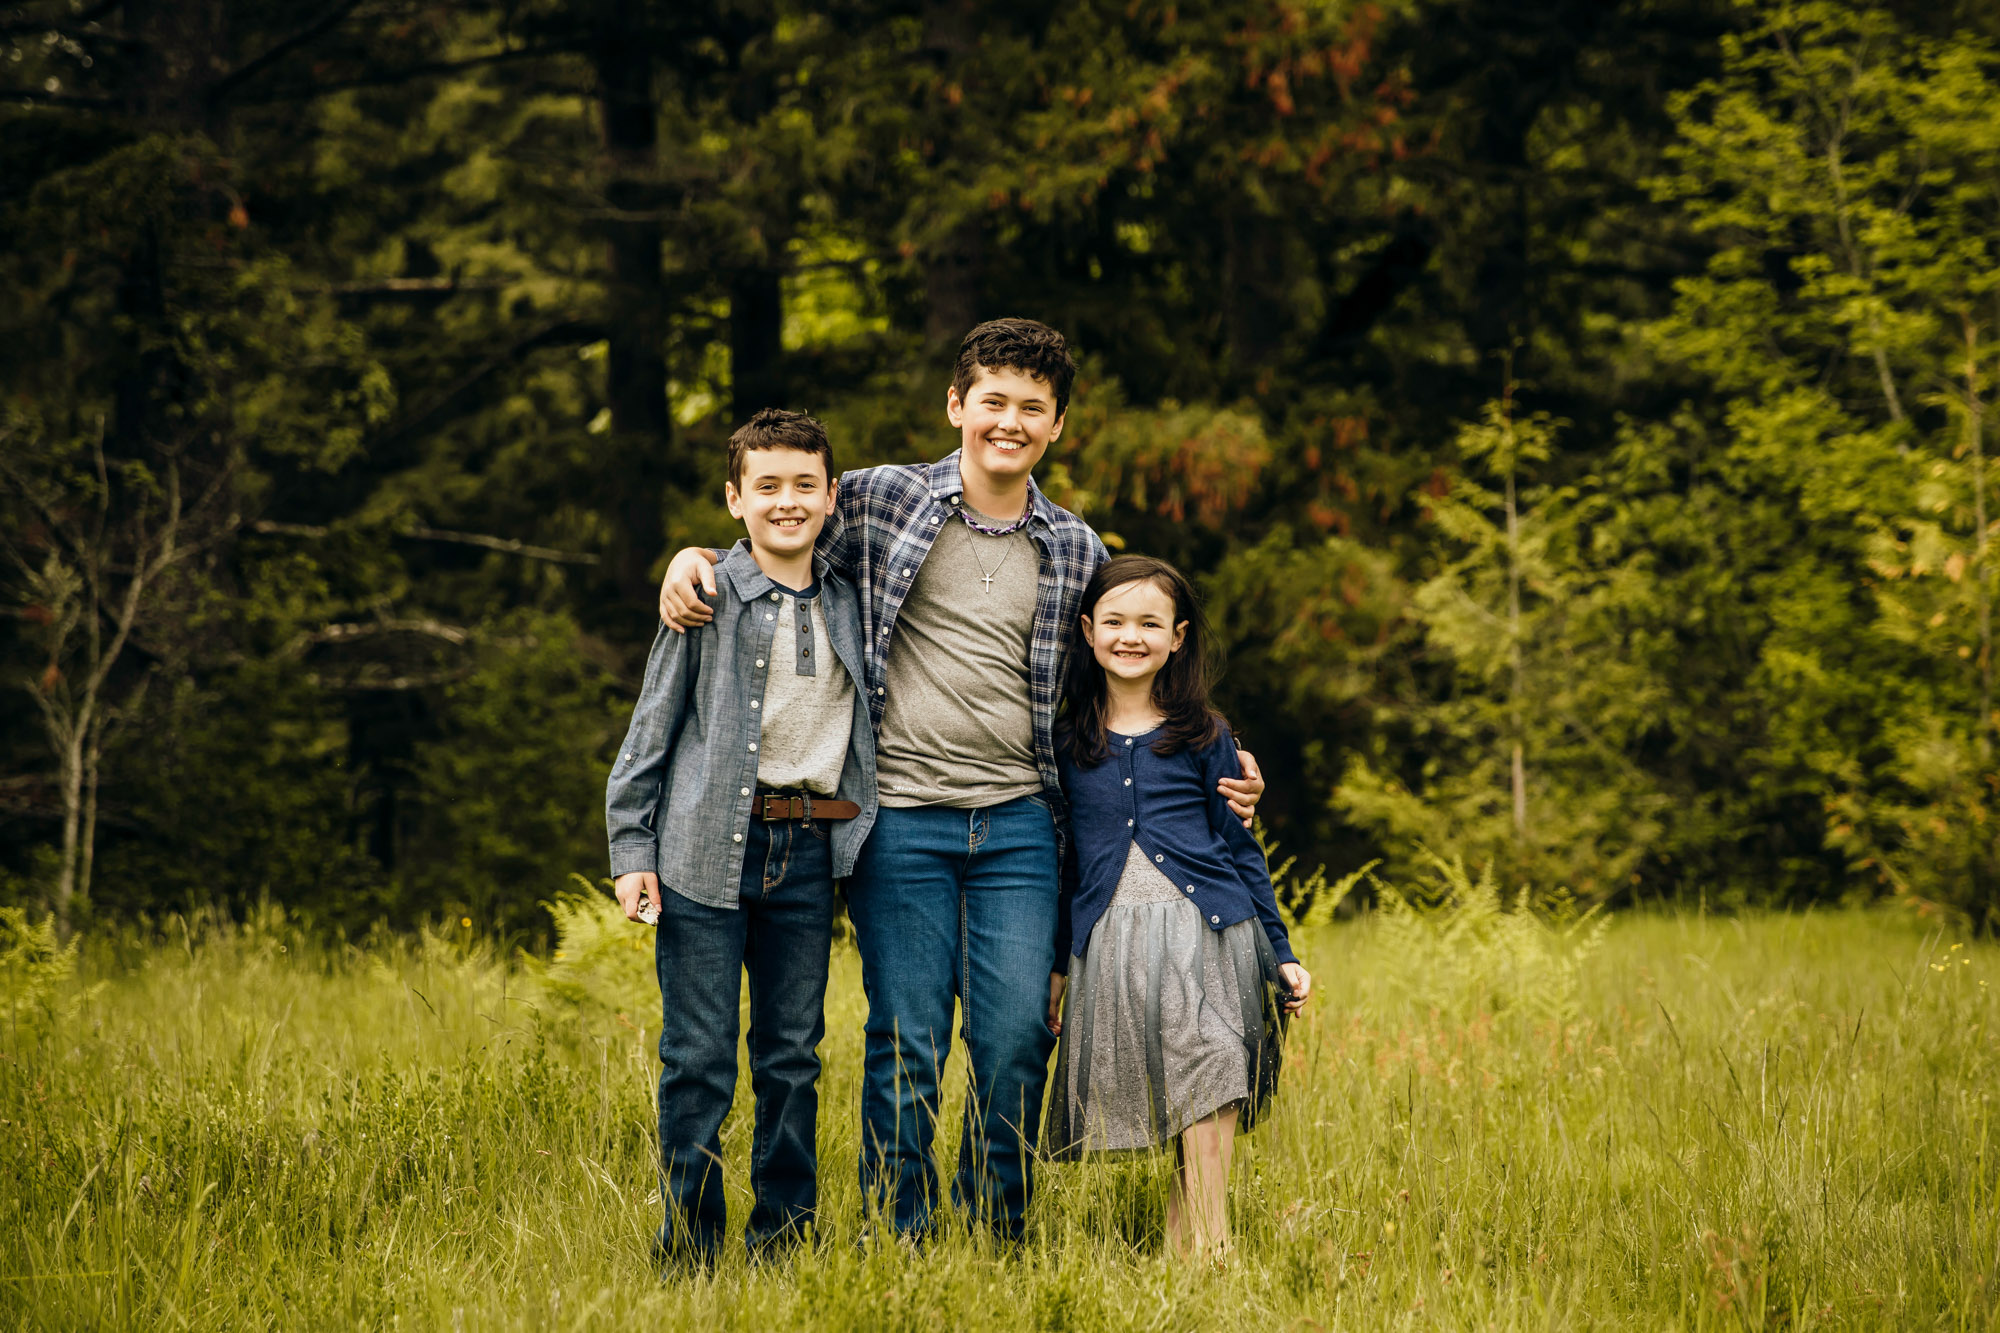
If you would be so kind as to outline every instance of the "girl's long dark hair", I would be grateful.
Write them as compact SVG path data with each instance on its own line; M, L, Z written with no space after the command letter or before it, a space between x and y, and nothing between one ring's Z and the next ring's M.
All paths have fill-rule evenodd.
M1114 590L1135 582L1151 582L1172 598L1175 624L1187 623L1183 643L1152 681L1152 701L1165 718L1161 735L1151 747L1156 754L1168 755L1185 748L1203 748L1216 738L1221 719L1208 702L1213 678L1206 621L1189 581L1169 562L1145 556L1120 555L1100 566L1081 598L1081 612L1094 618L1099 601ZM1079 765L1091 767L1109 754L1106 723L1107 691L1104 672L1086 641L1073 647L1067 675L1064 710L1058 722L1057 744Z

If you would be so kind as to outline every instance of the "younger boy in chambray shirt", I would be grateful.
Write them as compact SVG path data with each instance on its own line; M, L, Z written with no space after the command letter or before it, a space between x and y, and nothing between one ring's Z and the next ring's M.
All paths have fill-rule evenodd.
M713 621L686 635L661 629L651 650L642 691L607 786L607 824L615 893L630 920L657 920L656 967L664 1004L658 1113L665 1218L658 1243L663 1257L712 1264L726 1223L718 1134L735 1094L740 972L749 970L751 1075L756 1107L751 1180L755 1201L744 1238L754 1254L797 1239L815 1218L818 1045L822 1037L836 879L848 876L877 813L873 729L864 695L860 606L854 587L814 554L835 494L829 442L820 423L802 414L766 408L730 437L726 500L749 534L719 562Z

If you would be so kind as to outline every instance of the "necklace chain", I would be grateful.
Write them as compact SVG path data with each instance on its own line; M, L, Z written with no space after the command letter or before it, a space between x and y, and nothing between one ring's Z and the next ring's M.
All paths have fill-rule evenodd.
M995 577L1011 555L1013 548L1013 543L1005 543L1001 558L991 570L987 569L979 555L978 544L976 539L969 544L976 565L981 571L981 579L986 594L990 595ZM974 523L968 516L966 520L968 527L991 536L1005 536L1020 529L1020 522L1002 532L993 532ZM965 516L961 510L961 518Z
M975 519L969 508L961 504L957 510L957 516L963 520L968 528L989 536L1007 536L1023 528L1031 517L1033 507L1031 501L1015 520L998 526L991 526Z

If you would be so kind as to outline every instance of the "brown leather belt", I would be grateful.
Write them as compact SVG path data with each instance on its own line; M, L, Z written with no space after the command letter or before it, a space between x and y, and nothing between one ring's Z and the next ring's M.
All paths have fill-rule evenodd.
M753 801L753 817L768 822L792 820L819 820L836 821L856 818L861 812L859 805L853 802L815 796L809 793L780 793L759 791Z

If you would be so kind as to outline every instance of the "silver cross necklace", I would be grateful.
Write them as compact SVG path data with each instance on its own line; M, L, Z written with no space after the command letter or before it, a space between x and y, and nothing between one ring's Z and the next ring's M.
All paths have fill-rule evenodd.
M1005 543L1000 561L990 570L986 568L979 556L976 538L969 538L972 542L972 552L976 564L981 570L985 593L989 595L995 578L1011 554L1014 544L1010 542Z

